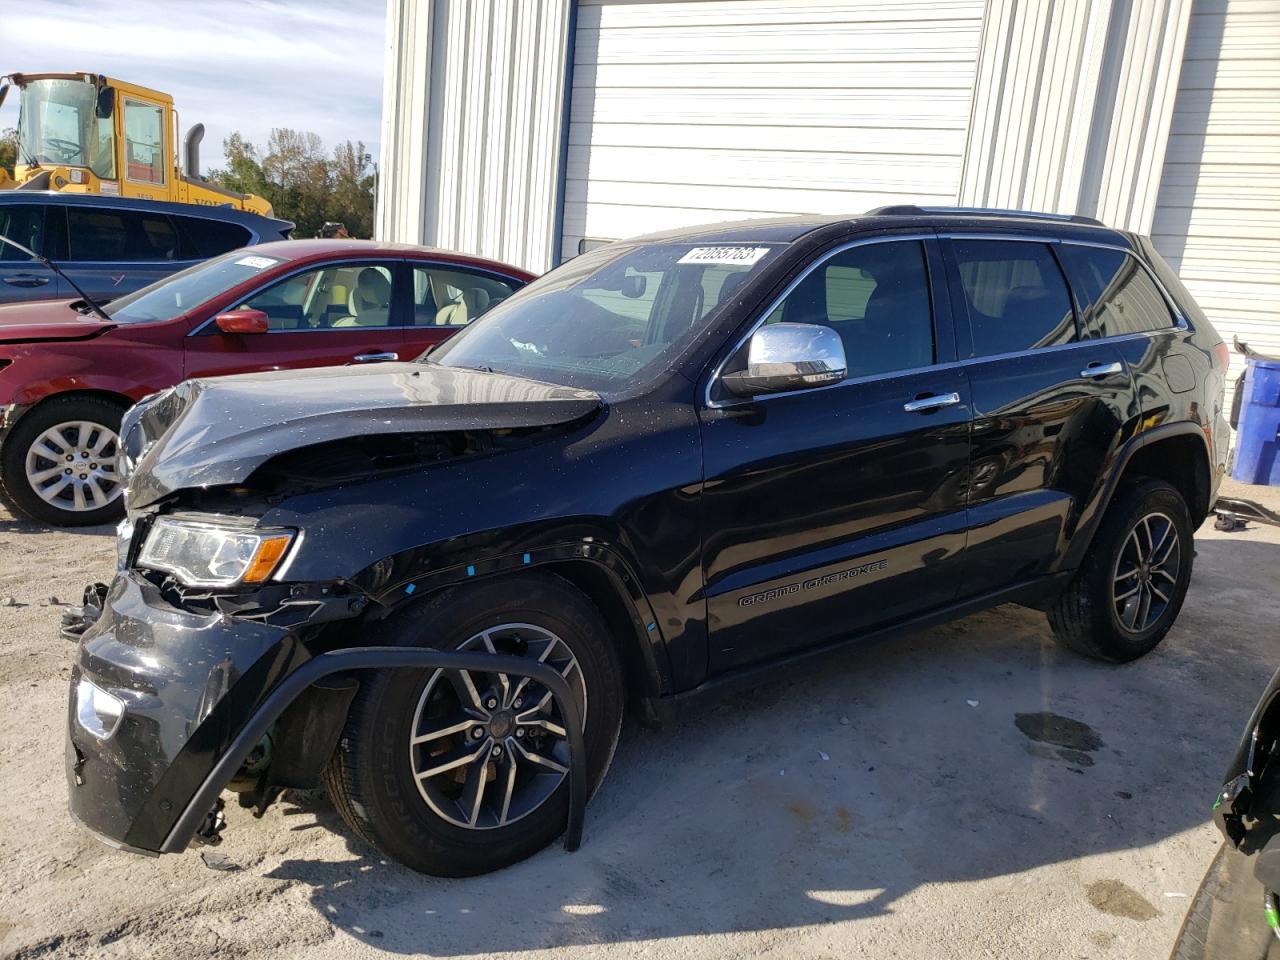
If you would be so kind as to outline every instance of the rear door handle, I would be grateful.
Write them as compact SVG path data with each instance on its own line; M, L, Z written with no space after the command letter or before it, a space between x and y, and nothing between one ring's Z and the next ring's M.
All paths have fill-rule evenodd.
M1081 371L1080 376L1084 378L1088 378L1112 375L1122 373L1124 369L1123 365L1119 362L1115 362L1104 364L1099 361L1094 361L1089 364Z
M356 355L352 358L354 362L362 363L371 362L398 361L398 354L394 352L382 352Z
M949 393L919 398L904 404L904 411L910 413L926 412L941 408L959 404L961 400L959 393Z
M27 274L4 277L4 282L12 286L27 287L35 287L45 285L49 283L50 278Z

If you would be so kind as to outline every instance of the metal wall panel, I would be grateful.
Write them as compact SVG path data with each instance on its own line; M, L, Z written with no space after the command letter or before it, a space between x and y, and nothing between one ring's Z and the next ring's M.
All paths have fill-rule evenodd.
M983 7L981 0L583 0L578 15L567 176L563 254L572 256L582 238L613 239L680 225L792 213L856 213L890 202L954 203L959 185Z
M1163 172L1152 236L1162 254L1178 272L1220 333L1230 342L1233 334L1262 350L1280 355L1280 1L1266 0L1198 0L1194 5ZM1242 359L1233 354L1233 378L1242 369Z
M483 255L541 271L551 264L555 224L570 0L393 0L389 7L388 95L384 106L383 170L388 171L379 208L379 236L386 239L429 244Z
M1182 60L1191 0L1021 0L988 0L960 197L963 204L1040 210L1096 216L1111 225L1146 232L1150 229L1173 105L1174 81Z

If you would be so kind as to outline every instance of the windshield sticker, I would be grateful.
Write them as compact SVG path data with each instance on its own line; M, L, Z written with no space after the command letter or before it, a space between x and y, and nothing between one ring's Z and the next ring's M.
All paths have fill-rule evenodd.
M265 269L274 265L280 261L271 258L260 256L246 256L235 261L236 265L241 265L251 267L258 270Z
M728 265L754 266L769 252L771 248L757 247L723 246L714 247L695 247L677 261L680 264Z

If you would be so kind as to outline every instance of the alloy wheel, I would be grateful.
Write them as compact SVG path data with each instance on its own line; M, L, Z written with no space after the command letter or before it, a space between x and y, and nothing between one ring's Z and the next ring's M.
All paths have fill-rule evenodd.
M1154 512L1142 517L1136 522L1122 545L1113 568L1112 601L1120 625L1128 632L1139 633L1149 628L1163 617L1174 599L1182 560L1180 537L1173 520L1164 513Z
M552 796L568 774L569 748L563 718L552 694L533 680L498 674L438 670L426 684L413 716L409 747L411 771L421 797L435 813L455 825L470 829L490 829L509 825L532 813ZM532 624L514 623L491 627L465 640L457 649L525 656L557 668L577 697L584 722L586 715L586 691L581 669L568 645L552 632Z
M25 463L26 479L34 492L53 507L75 513L97 510L115 502L123 493L123 485L116 471L120 440L114 430L93 421L67 421L48 428L38 436L27 451Z

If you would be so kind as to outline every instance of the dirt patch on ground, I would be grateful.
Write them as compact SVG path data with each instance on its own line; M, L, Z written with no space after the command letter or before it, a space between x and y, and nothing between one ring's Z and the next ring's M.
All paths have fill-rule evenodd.
M1219 842L1205 809L1246 714L1275 668L1273 623L1280 621L1280 531L1199 532L1195 577L1180 621L1157 652L1118 668L1085 661L1053 645L1041 614L1012 606L838 657L658 733L627 724L612 770L588 810L584 846L572 856L555 846L499 874L457 882L421 877L384 860L347 834L327 803L315 797L289 797L259 820L231 804L222 853L238 870L209 869L196 852L153 860L116 853L76 829L67 816L63 751L68 671L76 648L56 636L60 609L44 605L50 596L76 601L86 581L110 579L115 561L111 530L47 531L0 514L0 703L0 851L0 958L367 960L374 957L701 958L935 957L940 942L958 960L994 956L1165 959L1188 900L1161 900L1166 891L1193 893ZM1034 715L1033 741L1009 720Z

